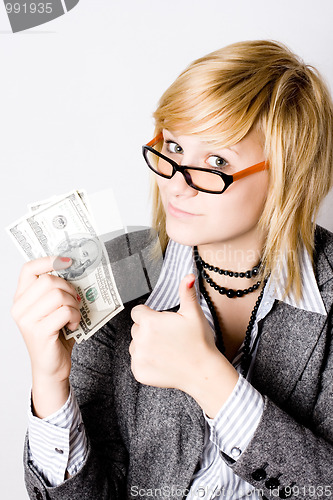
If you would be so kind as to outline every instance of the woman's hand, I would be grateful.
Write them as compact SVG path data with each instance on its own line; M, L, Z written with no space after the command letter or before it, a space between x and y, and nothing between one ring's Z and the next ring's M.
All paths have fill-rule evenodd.
M12 315L20 330L27 347L31 361L33 385L32 392L34 408L37 415L43 417L55 411L62 406L68 397L69 385L68 379L71 367L71 353L75 340L71 339L67 341L58 331L66 325L72 332L76 329L80 321L80 307L77 294L73 286L62 278L48 274L53 270L65 269L71 265L71 259L63 260L59 257L45 257L28 262L22 268L12 308Z
M238 380L238 373L216 347L213 333L197 299L194 285L194 275L188 275L181 282L179 291L180 299L180 308L178 312L157 312L144 305L136 306L132 311L132 318L134 322L132 329L132 341L130 345L130 352L132 359L132 371L136 379L143 384L161 387L166 387L179 389L191 395L210 416L215 415L231 393Z

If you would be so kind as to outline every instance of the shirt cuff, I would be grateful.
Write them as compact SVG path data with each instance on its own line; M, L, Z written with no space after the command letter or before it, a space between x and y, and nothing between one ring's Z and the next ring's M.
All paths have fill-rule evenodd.
M238 381L233 391L213 420L205 415L204 416L210 427L210 439L219 449L221 454L230 458L230 464L238 460L251 440L260 421L264 408L264 400L261 394L240 374Z
M83 423L79 407L74 392L70 386L70 394L65 404L58 411L43 419L34 416L32 412L32 402L28 411L29 429L29 458L38 471L44 478L48 482L49 486L57 486L64 481L66 469L70 475L74 475L81 467L87 455L87 440Z

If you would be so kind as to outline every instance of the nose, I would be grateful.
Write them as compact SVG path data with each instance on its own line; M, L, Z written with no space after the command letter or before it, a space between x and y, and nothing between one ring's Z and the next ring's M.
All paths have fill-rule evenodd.
M197 195L198 191L188 185L183 174L181 172L177 171L176 172L172 178L168 180L169 185L168 186L170 192L175 195L188 195L192 196Z

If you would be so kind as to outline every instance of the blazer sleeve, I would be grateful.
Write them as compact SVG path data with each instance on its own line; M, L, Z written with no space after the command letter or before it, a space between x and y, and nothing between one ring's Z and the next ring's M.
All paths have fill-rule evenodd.
M126 476L128 464L128 454L120 434L114 400L113 373L112 374L115 337L121 333L107 325L87 341L74 346L72 357L72 366L70 380L78 401L86 431L88 443L88 453L81 469L73 476L56 487L50 487L38 473L29 460L27 447L28 435L26 441L24 454L25 480L28 493L31 499L70 500L94 499L105 500L118 500L126 497ZM121 318L117 319L117 324L121 323ZM123 315L123 310L118 316Z
M317 376L312 369L313 365L309 362L298 383L304 384L307 377L312 377L312 384L317 386L317 394L309 414L304 418L298 418L301 412L295 409L291 412L288 408L288 403L281 405L273 401L273 397L264 396L265 404L263 414L255 433L247 448L237 462L229 464L237 475L256 487L265 498L301 498L305 499L314 498L333 498L333 348L332 309L327 319L326 340L323 344L320 369ZM304 392L303 398L311 398L312 394Z

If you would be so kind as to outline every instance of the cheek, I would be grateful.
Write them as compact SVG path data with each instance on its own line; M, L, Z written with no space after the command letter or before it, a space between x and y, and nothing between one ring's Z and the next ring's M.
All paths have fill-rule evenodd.
M267 196L268 188L268 175L265 171L263 175L259 174L248 178L243 181L248 181L238 186L235 185L235 206L238 206L244 210L243 214L251 215L257 214L258 218L261 213ZM237 187L239 189L237 192Z
M259 218L263 210L267 197L269 185L269 176L268 172L263 172L253 176L251 180L250 192L247 198L247 202L253 212L257 213L257 217Z
M260 218L266 199L268 188L268 172L263 172L235 183L223 195L212 195L198 192L195 202L196 210L203 215L196 219L185 221L167 217L167 232L170 238L186 245L192 245L236 238L254 228ZM167 199L168 179L159 178L157 182L162 202L165 209Z
M215 218L211 217L210 219L212 223L221 224L223 223L223 227L230 230L234 229L251 227L257 223L263 210L267 195L268 189L268 177L267 173L263 173L264 175L253 176L252 178L244 179L244 182L240 181L231 186L219 199L217 198L212 209L212 213L215 213Z

